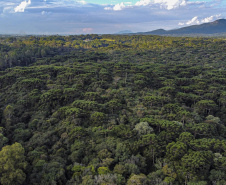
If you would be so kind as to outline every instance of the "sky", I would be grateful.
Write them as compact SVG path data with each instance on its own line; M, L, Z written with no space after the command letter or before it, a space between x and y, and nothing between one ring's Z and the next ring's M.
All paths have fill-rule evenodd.
M0 34L43 34L48 35L55 34L66 35L89 34L113 34L125 30L129 30L133 32L142 32L151 31L157 29L164 29L169 30L192 25L205 23L214 21L222 18L226 18L226 0L5 0L0 2Z

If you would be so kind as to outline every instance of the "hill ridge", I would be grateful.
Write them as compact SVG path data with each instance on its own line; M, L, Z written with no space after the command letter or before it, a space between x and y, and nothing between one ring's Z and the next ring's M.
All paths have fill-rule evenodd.
M151 31L145 32L140 32L135 34L154 35L170 35L187 34L217 34L226 33L226 19L219 19L217 20L209 23L205 23L198 25L193 25L180 28L176 29L169 30L159 29Z

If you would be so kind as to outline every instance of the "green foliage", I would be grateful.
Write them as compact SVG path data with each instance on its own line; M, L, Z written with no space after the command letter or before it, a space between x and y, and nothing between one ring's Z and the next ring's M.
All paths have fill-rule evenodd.
M1 184L5 185L16 184L23 184L26 178L26 174L24 172L25 168L26 170L27 163L25 160L25 158L24 153L25 153L24 149L21 144L17 143L14 143L16 144L6 146L2 148L2 149L0 152L0 180Z
M205 185L209 184L205 181L199 181L195 182L188 182L188 185Z
M179 141L177 142L175 144L175 142L168 144L167 149L166 147L167 151L166 155L169 160L172 161L178 160L182 158L187 152L187 148L186 144L183 143Z
M127 183L129 185L148 185L149 184L148 181L147 177L143 174L135 175L137 174L132 174L128 180Z
M98 174L101 175L105 174L110 173L110 169L109 171L108 167L99 167L97 170Z
M190 179L203 179L206 177L207 173L209 170L213 160L213 156L212 152L208 151L189 151L189 153L184 155L181 159L182 166L184 171L186 175L189 174L190 174Z
M126 172L126 168L121 164L116 164L118 165L115 165L114 169L114 173L120 174L124 174Z
M209 179L210 179L212 183L217 182L217 184L220 184L220 182L225 181L226 181L226 175L224 171L216 170L211 170L210 173Z
M183 142L183 143L187 144L191 141L194 140L194 137L191 133L187 132L182 132L179 137L179 141Z
M217 106L215 102L212 100L199 100L201 101L197 102L196 107L198 112L200 113L204 113L209 114L212 110L212 112L216 110Z
M95 112L91 114L90 120L96 125L101 125L106 122L107 117L106 114L105 114L101 112Z
M107 102L106 106L107 106L109 110L111 110L112 113L114 113L118 111L122 108L122 104L121 104L120 100L116 99L112 99L111 101Z
M76 137L76 139L80 139L82 137L86 136L87 132L86 131L83 127L77 126L79 127L76 127L72 130L71 131L69 134L70 138L74 140Z
M12 123L13 113L14 115L14 110L13 106L9 105L4 109L4 110L3 114L5 119L6 125L5 126L7 130L9 130Z
M100 105L94 101L77 100L75 101L74 101L72 105L75 107L85 110L98 110L100 106Z
M136 123L134 130L137 131L138 135L145 135L149 134L154 131L152 127L151 128L147 122L141 122L137 124Z
M8 141L8 137L7 139L4 135L4 128L2 127L0 127L0 150Z

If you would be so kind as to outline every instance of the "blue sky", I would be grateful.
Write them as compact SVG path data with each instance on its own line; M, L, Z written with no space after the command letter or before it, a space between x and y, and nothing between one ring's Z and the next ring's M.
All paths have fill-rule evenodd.
M222 18L226 18L226 0L125 0L43 0L7 0L5 1L0 1L0 33L4 34L84 34L97 33L101 34L114 33L124 30L130 30L134 32L138 32L149 31L161 28L166 29L172 29L197 24L207 23Z

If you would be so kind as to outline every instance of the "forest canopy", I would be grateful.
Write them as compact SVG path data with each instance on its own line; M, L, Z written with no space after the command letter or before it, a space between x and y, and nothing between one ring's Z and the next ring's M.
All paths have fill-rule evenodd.
M130 185L135 184L178 185L182 184L193 185L226 185L226 44L226 40L218 38L181 38L153 36L98 35L62 36L40 36L12 37L0 38L0 184L5 185L17 184L48 185L66 185L79 184L101 185L105 184Z

